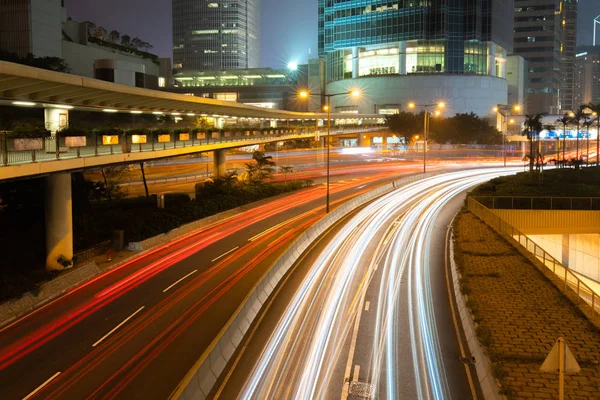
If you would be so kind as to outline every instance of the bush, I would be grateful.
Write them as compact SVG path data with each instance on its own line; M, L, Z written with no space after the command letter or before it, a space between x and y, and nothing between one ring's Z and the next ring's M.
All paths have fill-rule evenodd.
M164 195L165 203L165 208L172 208L179 207L185 204L190 202L190 198L188 194L182 193L175 193L171 194L166 194Z

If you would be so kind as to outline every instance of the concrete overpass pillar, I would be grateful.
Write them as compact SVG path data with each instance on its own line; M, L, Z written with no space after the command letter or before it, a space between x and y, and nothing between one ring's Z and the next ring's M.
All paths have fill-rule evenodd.
M385 151L386 151L388 147L387 140L388 138L386 134L383 134L382 139L382 150Z
M214 118L214 127L217 129L223 129L225 124L225 122L224 118L216 117L218 118Z
M226 150L213 150L213 176L216 178L221 178L225 176L226 172Z
M59 257L62 256L67 260L72 261L73 253L72 205L71 182L71 173L62 173L60 174L51 175L46 178L45 209L46 235L46 248L47 252L46 267L49 270L60 270L66 268L58 262Z

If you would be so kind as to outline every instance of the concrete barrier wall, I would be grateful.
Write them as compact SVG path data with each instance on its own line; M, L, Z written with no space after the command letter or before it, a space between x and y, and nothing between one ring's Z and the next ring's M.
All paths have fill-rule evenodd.
M253 288L221 331L176 389L171 398L176 399L192 400L205 399L237 348L260 310L281 280L304 251L324 232L350 212L376 198L402 186L430 176L439 175L441 171L424 174L414 175L383 186L350 200L334 210L302 234L286 251Z
M46 303L54 299L85 281L97 275L100 271L95 262L91 262L62 274L58 277L41 285L37 294L31 292L25 293L22 297L5 302L0 305L0 327L13 321L17 318Z
M578 210L519 210L491 209L490 211L512 226L526 234L553 234L576 233L600 233L600 211Z

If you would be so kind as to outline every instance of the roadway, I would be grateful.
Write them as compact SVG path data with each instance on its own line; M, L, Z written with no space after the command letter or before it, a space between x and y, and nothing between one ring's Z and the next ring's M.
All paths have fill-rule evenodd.
M222 328L255 283L293 240L324 214L324 186L319 185L279 198L179 239L114 269L75 289L33 313L0 330L0 385L3 399L35 398L44 399L116 398L131 399L166 398ZM402 175L417 172L421 167L406 165L360 177L347 176L334 179L332 186L333 206ZM461 167L442 164L431 168Z
M297 262L266 308L261 311L260 320L245 338L228 369L213 390L214 398L275 399L352 399L365 398L388 399L465 399L480 398L471 366L459 360L465 353L459 338L461 333L452 316L449 299L453 296L446 281L446 246L448 226L462 204L462 193L469 188L499 175L518 172L515 168L503 169L482 169L445 174L410 184L378 199L356 211L320 238Z

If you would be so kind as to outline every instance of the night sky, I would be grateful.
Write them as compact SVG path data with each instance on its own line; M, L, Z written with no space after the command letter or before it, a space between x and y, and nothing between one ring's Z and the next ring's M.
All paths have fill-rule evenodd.
M261 0L261 62L263 66L283 67L290 61L305 62L308 58L317 56L317 0ZM171 0L64 0L70 17L79 21L90 20L110 30L115 29L122 34L126 33L151 43L155 47L151 51L162 57L172 57L171 12ZM592 45L593 18L600 14L600 0L580 0L578 16L578 45Z

